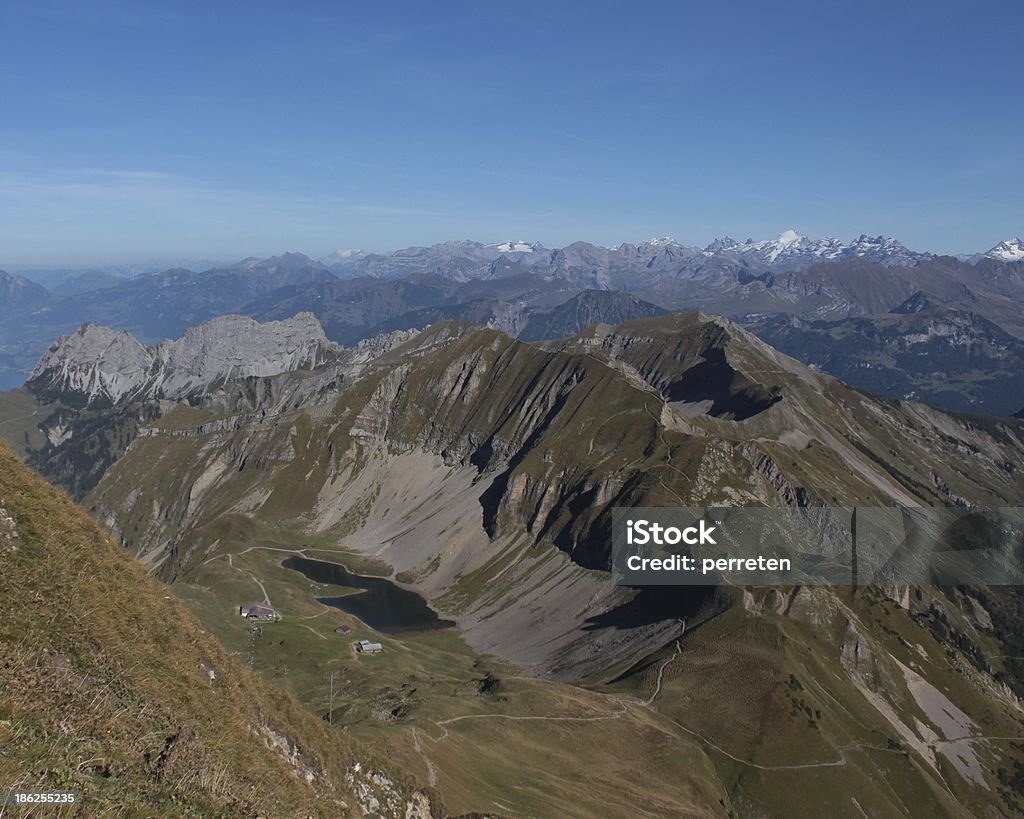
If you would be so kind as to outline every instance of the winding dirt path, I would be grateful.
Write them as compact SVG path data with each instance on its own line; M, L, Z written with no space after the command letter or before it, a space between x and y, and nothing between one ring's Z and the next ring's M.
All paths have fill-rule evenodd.
M663 662L659 668L657 676L656 686L654 691L648 699L642 703L645 706L650 706L660 693L665 668L681 654L680 640L683 636L681 632L679 639L678 637L675 641L675 653ZM683 625L683 631L685 634L686 623L684 620Z

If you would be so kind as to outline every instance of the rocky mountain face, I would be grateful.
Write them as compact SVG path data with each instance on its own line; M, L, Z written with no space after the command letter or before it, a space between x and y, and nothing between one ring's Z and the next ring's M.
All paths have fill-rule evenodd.
M315 368L334 360L342 367L358 367L367 359L366 351L381 346L381 339L401 339L406 331L422 329L439 320L458 319L499 328L515 335L528 329L532 337L573 334L583 328L584 322L615 321L661 313L659 308L622 294L588 293L553 310L511 305L503 299L542 305L565 297L563 283L530 275L458 286L453 295L450 282L434 278L399 282L363 280L327 283L294 290L294 299L276 311L266 310L264 314L290 317L260 323L244 316L226 315L187 330L180 339L148 346L127 332L89 323L54 343L31 371L26 388L40 405L49 407L41 427L47 445L33 450L32 461L79 498L137 433L140 423L149 423L176 401L190 401L230 380L256 378ZM350 331L340 333L351 346L344 350L329 339L315 315L292 310L311 301L337 330L338 309L344 310ZM408 311L409 304L444 301L457 303ZM489 293L500 298L462 303L459 299ZM343 292L356 296L350 310Z
M104 402L113 405L132 400L181 400L232 378L262 377L316 367L336 358L341 348L329 341L316 318L311 313L300 313L287 320L261 324L246 316L226 315L187 330L180 339L148 347L128 333L90 324L84 325L76 333L60 338L40 360L26 386L40 398L58 399L68 404L83 402L86 406Z
M86 323L76 333L59 338L38 363L29 380L33 392L64 398L69 403L79 403L84 405L103 400L113 405L125 397L135 395L146 381L151 366L155 360L154 352L136 339L129 333Z
M29 461L78 499L97 481L105 469L118 458L144 424L152 422L179 402L193 401L224 384L317 368L332 361L355 366L367 358L372 345L346 351L327 339L316 318L306 312L280 322L258 323L248 317L227 315L188 330L182 338L148 347L126 332L89 324L58 340L40 360L25 388L41 409L39 426L45 441L41 447L29 449Z
M56 337L72 333L84 323L93 323L127 331L148 344L181 336L188 328L222 315L241 312L246 304L270 292L284 287L334 279L323 265L297 253L266 260L246 260L234 266L199 273L181 268L125 280L113 286L50 299L43 308L12 315L0 325L0 362L5 358L11 363L5 373L0 373L0 386L13 386L24 382L33 365Z

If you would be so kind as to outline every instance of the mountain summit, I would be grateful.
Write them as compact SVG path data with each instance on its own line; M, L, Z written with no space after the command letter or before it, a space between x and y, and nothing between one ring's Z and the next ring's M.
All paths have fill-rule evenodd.
M12 275L0 269L0 317L28 311L40 306L46 301L49 295L45 288L19 275Z
M531 253L540 248L539 242L531 244L521 239L514 241L505 241L492 246L498 251L502 253Z
M1013 238L999 243L984 254L985 257L1000 261L1011 262L1020 261L1024 260L1024 240L1017 238Z

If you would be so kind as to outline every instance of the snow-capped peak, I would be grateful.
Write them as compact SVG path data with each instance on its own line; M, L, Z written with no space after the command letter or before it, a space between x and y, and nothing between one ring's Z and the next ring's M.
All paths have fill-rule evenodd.
M781 234L775 241L775 245L782 247L788 247L801 241L804 237L796 231L792 229L788 229Z
M351 249L346 248L339 249L321 259L320 262L325 265L335 265L353 261L366 255L365 251L358 249Z
M881 236L871 237L865 234L848 243L832 237L811 240L793 229L782 232L776 239L771 240L738 242L729 238L715 240L704 249L704 256L710 256L720 253L754 258L773 267L786 266L805 266L827 260L838 260L854 256L885 265L915 264L924 255L910 251L895 239Z
M806 249L810 244L807 238L795 230L789 229L784 231L775 239L755 242L749 239L744 242L740 243L729 240L718 241L709 246L707 250L734 252L744 254L754 254L769 262L775 262L781 257L792 255Z
M534 246L521 239L514 241L507 241L499 243L494 246L496 250L502 253L519 252L530 253L534 251Z
M677 245L678 243L674 238L667 236L663 237L654 237L643 243L650 246L660 246Z
M1001 242L984 254L988 258L1010 262L1024 260L1024 242L1019 238L1014 238Z

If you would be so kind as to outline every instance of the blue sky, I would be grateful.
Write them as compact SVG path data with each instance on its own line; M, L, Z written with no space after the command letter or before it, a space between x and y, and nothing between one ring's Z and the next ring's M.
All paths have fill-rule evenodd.
M342 247L385 249L452 238L539 240L552 247L577 239L609 244L667 234L696 245L721 235L765 238L792 226L810 235L893 234L913 248L950 252L981 250L1024 231L1024 106L1020 49L1022 3L874 2L486 2L143 2L139 0L15 0L0 5L0 266L89 265L162 257L234 258L296 250L319 256Z

